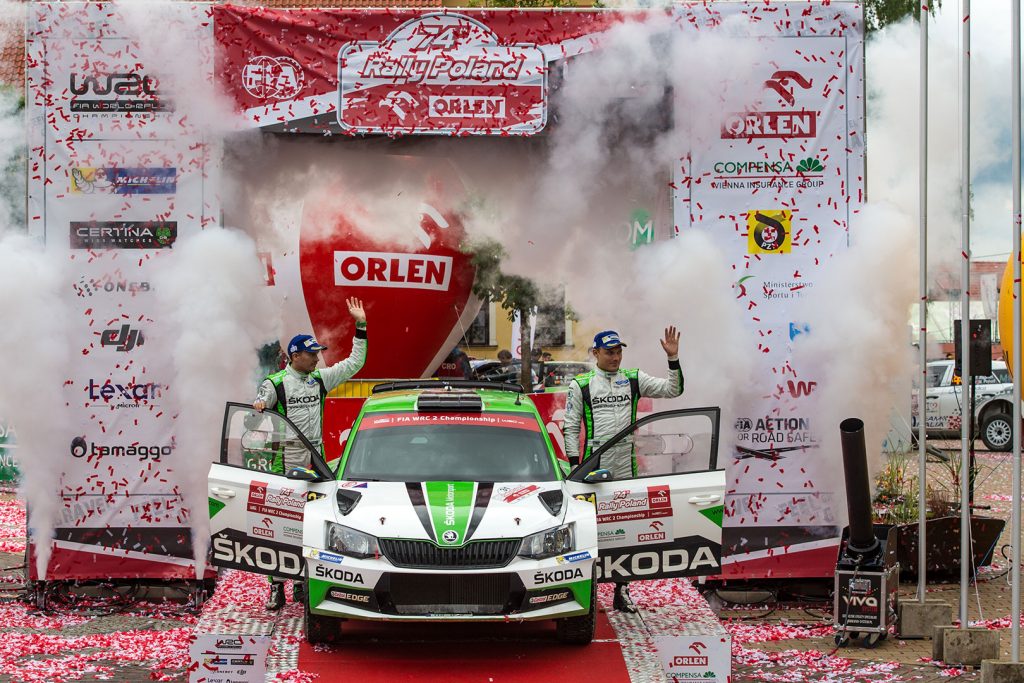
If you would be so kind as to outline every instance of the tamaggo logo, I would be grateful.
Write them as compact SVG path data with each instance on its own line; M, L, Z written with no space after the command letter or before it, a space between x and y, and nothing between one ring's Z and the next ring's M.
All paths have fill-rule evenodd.
M452 257L427 254L336 251L334 257L335 285L340 286L356 286L435 290L440 291L448 291L451 278L453 261Z
M748 254L768 254L791 253L792 210L757 210L748 212L747 216L748 240Z
M283 100L296 98L305 85L303 69L297 60L284 56L254 56L249 59L241 74L241 83L246 92L258 99L270 99Z
M174 439L168 446L132 444L128 445L101 445L94 442L90 444L84 437L78 436L71 441L70 452L73 457L80 458L87 456L90 461L106 457L132 457L144 461L148 460L160 461L161 457L169 456L175 448Z

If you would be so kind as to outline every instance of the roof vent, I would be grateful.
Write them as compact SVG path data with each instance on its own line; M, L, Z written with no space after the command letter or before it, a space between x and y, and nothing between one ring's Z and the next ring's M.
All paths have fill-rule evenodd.
M447 391L439 392L435 391L425 392L419 395L416 404L416 410L421 412L428 411L477 412L483 412L483 402L480 396L473 392Z

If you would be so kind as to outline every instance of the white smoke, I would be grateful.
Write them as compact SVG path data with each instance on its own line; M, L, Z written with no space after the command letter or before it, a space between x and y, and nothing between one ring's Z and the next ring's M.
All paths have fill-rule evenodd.
M810 412L823 453L839 455L839 423L847 417L863 419L870 471L877 471L881 464L880 447L888 430L892 407L910 399L897 393L914 368L906 313L917 296L917 262L906 257L916 251L916 222L893 205L869 204L856 214L851 226L851 247L837 254L795 311L796 318L807 322L811 333L798 336L792 348L796 367L810 368L820 383ZM838 475L830 482L815 483L824 490L843 491L840 466L822 470Z
M59 427L66 423L66 407L60 390L68 378L67 313L61 290L68 285L60 255L44 251L34 239L9 232L0 232L0 291L8 293L0 299L0 345L9 350L15 360L6 366L4 388L0 393L0 418L17 429L18 441L15 451L21 476L19 495L26 501L29 514L30 540L34 544L37 577L45 579L51 551L50 540L61 509L60 476L63 461L68 457L68 438Z
M172 253L158 263L154 275L163 338L173 351L174 379L173 396L178 405L177 444L172 467L191 517L197 577L202 578L210 536L207 509L207 478L211 461L219 451L224 404L229 401L244 401L253 397L258 378L256 349L280 336L279 312L272 305L252 239L236 230L211 228L176 243Z

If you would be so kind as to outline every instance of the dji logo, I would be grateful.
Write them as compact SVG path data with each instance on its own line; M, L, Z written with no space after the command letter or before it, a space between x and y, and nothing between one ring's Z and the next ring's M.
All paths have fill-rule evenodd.
M110 329L102 331L100 342L102 346L114 346L116 351L125 352L130 351L137 346L143 345L145 341L142 332L139 330L131 328L128 324L124 324L118 329Z

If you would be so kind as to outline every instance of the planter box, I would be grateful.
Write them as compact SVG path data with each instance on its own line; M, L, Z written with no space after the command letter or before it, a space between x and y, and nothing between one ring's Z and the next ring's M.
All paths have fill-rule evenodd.
M960 576L960 517L943 517L926 520L926 535L927 549L926 558L928 579L958 581ZM894 546L899 564L901 580L916 579L918 571L918 523L902 525L874 525L876 534L881 538L888 537L890 548ZM1005 520L975 515L971 517L971 529L973 552L973 565L969 574L973 577L976 568L990 563L1000 535L1005 525Z

